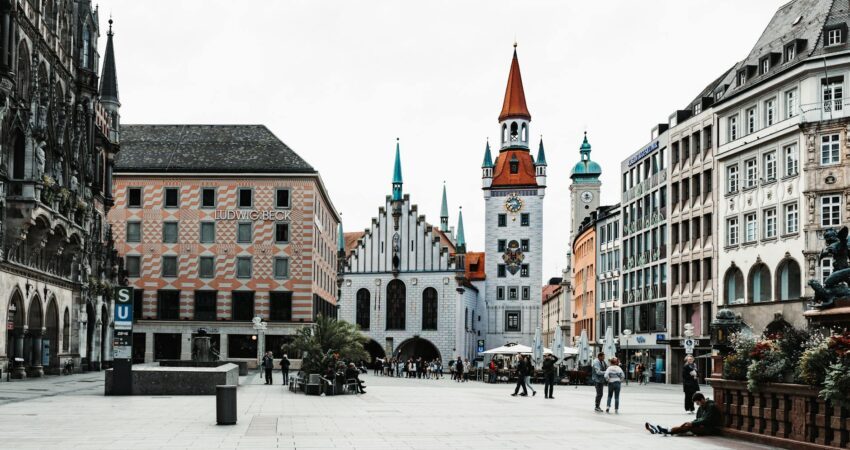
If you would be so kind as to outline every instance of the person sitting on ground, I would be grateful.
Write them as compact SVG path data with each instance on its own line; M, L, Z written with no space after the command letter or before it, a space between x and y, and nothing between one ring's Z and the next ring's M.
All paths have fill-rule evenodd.
M359 393L365 394L364 387L362 382L359 378L360 372L357 368L354 363L350 363L348 367L345 372L345 376L347 380L355 379L356 383L356 386Z
M698 436L713 435L718 434L721 423L720 418L721 414L719 409L713 400L708 400L702 393L698 392L693 395L692 400L698 407L695 420L670 429L655 425L645 423L645 427L651 434L675 435L691 433Z

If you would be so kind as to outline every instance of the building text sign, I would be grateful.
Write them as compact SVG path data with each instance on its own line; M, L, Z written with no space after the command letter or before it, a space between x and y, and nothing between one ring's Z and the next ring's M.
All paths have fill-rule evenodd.
M289 221L291 218L291 210L216 210L214 216L214 220L231 220L254 221Z

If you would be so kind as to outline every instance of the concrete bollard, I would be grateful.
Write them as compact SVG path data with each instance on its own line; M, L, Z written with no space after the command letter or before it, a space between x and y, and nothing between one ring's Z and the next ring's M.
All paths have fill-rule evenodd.
M216 388L216 402L217 424L220 425L234 425L237 421L237 385L218 385Z

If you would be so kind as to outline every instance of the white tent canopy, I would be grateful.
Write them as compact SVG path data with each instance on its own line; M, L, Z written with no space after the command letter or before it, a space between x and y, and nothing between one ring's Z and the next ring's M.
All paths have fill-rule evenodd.
M482 352L482 354L495 355L499 354L504 355L531 354L533 351L531 347L525 345L519 344L509 344L502 346L498 347ZM544 347L543 352L546 353L552 353L552 350Z

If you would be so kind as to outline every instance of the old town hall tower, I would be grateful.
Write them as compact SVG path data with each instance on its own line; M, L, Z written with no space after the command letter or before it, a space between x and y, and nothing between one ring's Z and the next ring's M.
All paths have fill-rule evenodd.
M488 141L482 167L482 177L485 202L486 291L485 296L488 314L486 344L488 348L512 342L530 345L541 318L543 204L546 182L546 161L541 138L536 160L532 157L529 144L531 132L530 127L531 116L527 107L515 46L502 109L499 118L499 151L494 161Z

